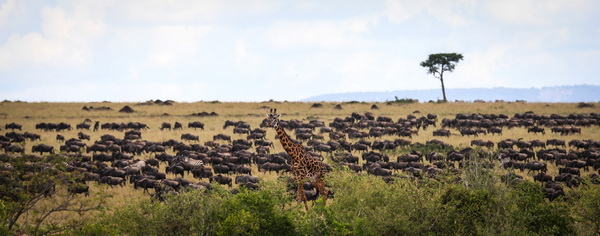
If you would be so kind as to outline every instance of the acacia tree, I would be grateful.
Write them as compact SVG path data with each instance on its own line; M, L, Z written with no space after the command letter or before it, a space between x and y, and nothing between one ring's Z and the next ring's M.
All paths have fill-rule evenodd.
M456 53L440 53L436 54L430 54L427 60L420 63L421 66L428 68L428 74L432 74L436 78L438 78L441 82L443 97L444 102L448 102L447 101L444 84L443 75L445 71L451 72L454 70L456 63L463 59L463 55Z
M82 197L75 194L73 190L86 184L79 181L83 178L83 174L75 171L71 172L67 171L67 163L69 159L65 156L55 154L39 159L33 159L25 155L9 157L4 155L0 169L0 235L19 234L31 234L35 235L56 234L83 224L86 218L90 217L90 213L100 211L106 204L107 195L101 192L96 193L90 197ZM76 213L77 217L70 219L66 218L68 213ZM53 217L53 216L63 214L59 217Z

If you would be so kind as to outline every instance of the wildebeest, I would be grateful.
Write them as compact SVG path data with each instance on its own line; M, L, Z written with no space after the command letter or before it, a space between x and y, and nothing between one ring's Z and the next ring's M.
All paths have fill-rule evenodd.
M54 147L49 145L43 144L38 144L33 146L32 147L32 152L40 152L40 155L43 155L44 152L48 152L50 154L54 154Z
M540 172L533 177L534 181L544 182L551 181L552 181L552 176L548 174L541 172Z
M41 136L38 134L33 133L29 132L26 132L22 135L27 139L28 139L32 141L39 140L41 140Z
M446 129L440 129L433 131L433 136L443 136L450 137L451 133L450 130Z
M231 137L228 135L222 134L218 134L213 136L213 141L222 140L227 141L231 141Z
M190 172L191 172L194 178L208 178L212 176L213 176L213 174L212 170L208 167L195 167L197 168L192 168Z
M567 173L572 175L576 175L579 176L580 174L580 170L578 168L570 167L566 167L564 168L559 168L559 174Z
M5 129L9 129L16 130L14 129L22 130L22 125L18 124L13 122L14 123L10 123L5 125Z
M216 182L222 185L228 185L230 188L232 185L232 181L231 177L225 176L220 175L222 174L218 174L218 175L210 177L209 179L211 183L214 182Z
M181 123L177 122L175 122L173 128L173 130L178 130L176 129L182 130L183 128Z
M561 146L566 147L565 142L564 140L554 139L550 139L546 141L546 145Z
M259 183L259 179L257 176L247 175L244 175L240 176L236 176L235 181L236 184L240 184L253 183Z
M91 146L87 147L86 152L87 153L94 152L92 153L101 152L106 152L107 150L107 146L105 145L98 144L94 144Z
M229 174L231 170L228 165L220 164L215 164L217 165L213 165L213 169L215 173L220 174Z
M263 171L268 172L275 171L278 175L281 168L281 164L276 163L272 163L268 162L261 165L259 165L258 170L259 172Z
M99 182L102 183L108 184L111 188L116 185L123 186L124 186L125 182L124 183L124 178L120 177L106 176L102 176L104 177L101 177Z
M165 147L161 145L157 144L153 144L153 145L146 147L145 150L146 152L155 154L158 152L164 153L165 151Z
M466 136L472 135L476 137L478 137L478 133L477 130L468 128L463 128L459 130L462 136L468 135Z
M83 140L90 140L90 135L85 134L81 132L79 132L78 135L78 139Z
M72 194L78 194L85 193L85 196L89 196L89 186L85 184L79 183L75 183L77 184L73 184L68 187L68 192L70 192Z
M204 123L197 121L192 122L188 123L188 128L192 128L196 129L199 128L203 130L204 130Z
M525 168L529 170L528 173L532 171L540 171L544 173L547 172L547 164L545 163L540 162L536 161L534 161L525 164Z
M533 133L535 134L540 133L545 134L545 129L541 127L537 126L533 126L535 127L531 127L527 129L528 134L529 133Z
M165 171L167 174L172 173L176 176L180 174L183 179L184 175L185 170L183 166L177 165L171 165L166 167Z
M18 153L25 154L25 150L23 146L16 144L11 144L8 146L4 146L3 148L6 154L7 153Z
M191 134L187 133L188 134L182 134L181 137L182 140L195 141L199 141L199 137L196 135Z
M76 129L85 129L89 130L90 126L90 125L84 122L82 123L80 123L76 125Z
M163 122L161 125L160 130L168 129L171 130L171 124L166 122Z
M491 127L489 128L488 129L488 133L491 133L492 135L497 134L502 135L502 128L498 127Z
M134 187L136 190L139 186L140 187L144 189L144 192L148 192L149 187L150 188L154 188L157 186L158 182L156 179L144 178L134 182Z

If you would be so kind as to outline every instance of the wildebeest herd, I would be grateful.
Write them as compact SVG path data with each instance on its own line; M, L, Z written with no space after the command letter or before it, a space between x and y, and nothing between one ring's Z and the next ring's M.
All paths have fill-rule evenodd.
M530 112L509 116L501 114L457 114L455 118L440 119L434 114L419 116L412 114L395 120L389 117L381 116L375 117L371 112L359 113L355 112L345 117L337 117L329 122L316 119L307 121L295 120L281 120L281 125L313 155L328 161L328 169L343 167L357 172L380 176L388 182L399 176L409 176L415 178L434 178L446 170L458 172L467 161L484 156L493 157L494 163L510 171L501 178L506 181L522 181L525 175L533 175L533 180L543 182L546 196L553 199L564 194L563 187L577 187L587 177L591 178L593 183L598 183L598 170L600 166L600 141L567 138L585 132L585 127L600 126L600 114L541 115ZM4 152L1 156L0 161L7 163L15 155L27 155L29 161L42 165L46 156L53 154L67 156L67 171L81 172L84 177L82 183L95 182L113 187L130 186L160 198L167 192L175 193L184 188L206 189L213 182L223 185L258 189L262 174L254 171L283 175L290 170L290 157L284 152L271 152L278 143L268 138L264 120L257 128L244 121L225 121L221 132L214 134L212 140L201 140L196 133L204 132L204 123L195 120L186 126L178 122L173 123L163 122L159 128L163 133L175 129L184 131L179 140L154 141L143 139L144 133L149 127L141 122L117 123L103 123L87 120L74 126L78 131L77 137L65 138L62 131L74 129L67 123L39 123L32 127L24 127L13 122L5 125L6 133L0 137L0 145ZM441 139L456 135L473 137L469 148L458 148L437 139L432 139L423 143L413 142L411 138L425 132L430 132ZM538 134L539 139L531 140L509 138L496 142L480 139L486 135L503 135L503 131L510 129L526 129L528 133ZM61 144L56 148L35 132L56 132L56 140ZM123 136L104 134L97 140L92 140L87 132L102 132L106 130L119 131ZM86 184L68 189L76 193L87 193L89 189ZM557 133L566 139L543 139L547 132ZM317 193L307 185L305 193L309 199L315 199ZM436 146L435 150L422 154L419 148L427 145ZM25 144L32 141L41 142L33 145L30 152L24 148ZM549 169L558 169L558 173L551 176ZM4 163L0 168L11 168Z

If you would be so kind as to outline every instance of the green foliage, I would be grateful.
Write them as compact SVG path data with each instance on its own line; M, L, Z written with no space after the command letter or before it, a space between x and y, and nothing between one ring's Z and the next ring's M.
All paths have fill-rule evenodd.
M163 202L154 201L147 199L132 203L128 207L118 210L114 213L101 216L99 220L77 230L73 233L81 235L120 235L124 234L135 235L267 235L293 235L294 229L289 211L285 211L284 207L289 201L287 194L277 188L266 185L262 191L253 191L242 189L235 195L231 194L218 185L214 185L212 190L207 191L197 190L189 190L176 195L171 195Z
M286 199L285 193L280 190L270 189L259 191L251 191L241 187L240 192L224 201L224 203L220 218L224 219L217 229L217 235L289 235L293 230L292 222L289 216L288 212L281 210L286 202L281 200Z
M2 163L3 169L0 173L0 222L2 226L2 232L7 232L11 234L22 233L38 235L63 232L66 228L81 224L80 220L58 223L62 219L50 217L52 215L74 213L78 214L79 220L91 212L100 211L104 206L106 196L100 193L83 199L67 191L82 177L80 172L66 172L66 165L67 157L54 154L41 159L23 155L10 158L7 163Z
M335 200L325 209L315 208L315 210L324 216L318 224L313 223L318 219L306 221L320 226L311 230L310 226L301 227L310 231L302 231L303 234L316 235L346 235L350 234L367 235L396 235L415 234L419 232L424 232L429 222L427 219L436 207L431 198L421 197L423 193L408 179L399 179L390 184L386 184L380 177L360 175L345 171L340 171L334 173L329 183L335 191Z
M414 99L406 98L399 99L396 95L394 101L386 101L387 104L407 104L418 103L418 99Z
M334 198L324 205L321 197L307 211L293 200L294 196L287 191L285 178L262 182L260 190L253 191L242 189L236 194L231 194L217 184L209 191L187 191L168 197L165 202L152 201L148 199L132 203L127 207L103 216L72 233L82 235L299 235L490 235L494 234L511 235L542 235L597 234L600 202L600 186L591 184L575 192L571 196L550 201L544 197L539 184L528 182L510 185L502 182L493 173L493 167L485 166L491 156L473 155L468 160L461 173L445 172L437 178L412 178L394 177L394 181L387 183L380 177L369 175L361 175L345 170L336 170L330 173L326 181L330 189L334 191Z
M429 74L433 74L437 78L442 78L445 71L452 72L455 68L455 64L462 60L464 55L456 53L439 53L437 54L430 54L427 60L420 63L421 66L427 68Z
M578 234L583 235L600 235L600 185L591 183L591 181L587 181L585 185L582 186L573 193L572 199L576 199L573 209L574 209L573 215L579 226L578 229Z
M461 185L455 185L447 189L440 197L441 207L438 215L443 216L436 224L435 230L441 234L464 235L475 235L482 234L481 230L489 224L495 212L494 206L496 206L492 194L486 190L469 189Z
M568 206L566 202L558 200L550 202L543 197L540 185L530 182L522 182L515 187L509 194L509 198L513 200L508 209L510 219L514 225L521 227L524 231L530 234L551 235L568 235L574 233L573 223L573 219L570 215Z

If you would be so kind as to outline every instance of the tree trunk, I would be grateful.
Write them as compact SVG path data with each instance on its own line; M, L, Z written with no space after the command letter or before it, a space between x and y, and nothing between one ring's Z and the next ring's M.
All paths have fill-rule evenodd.
M442 88L443 96L443 101L446 102L447 102L445 90L444 84L443 77L440 77L441 84Z

